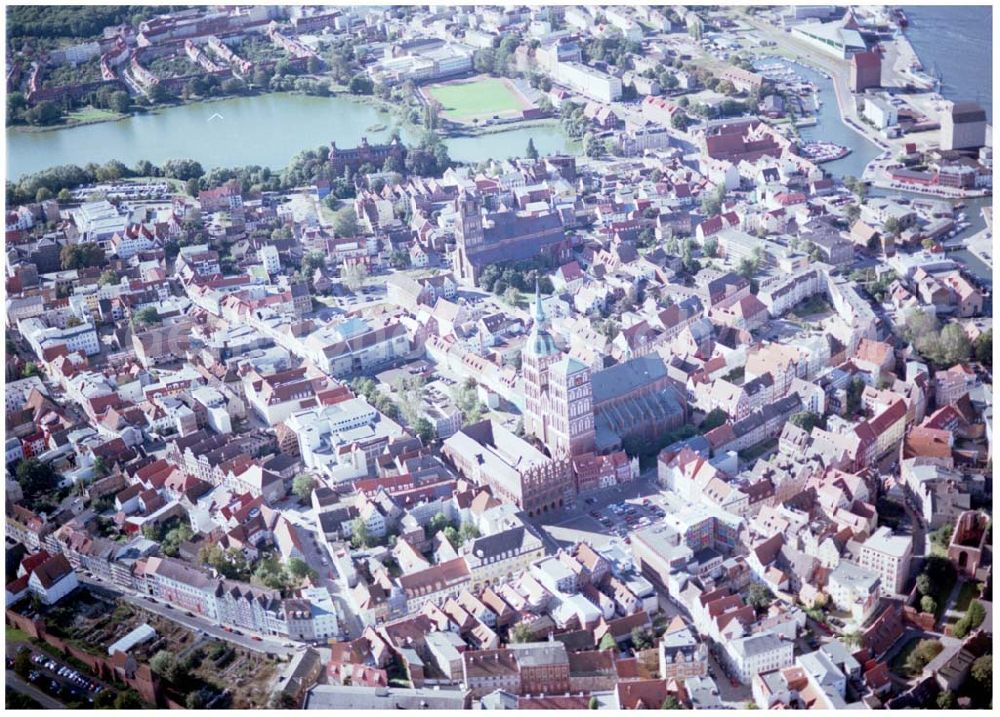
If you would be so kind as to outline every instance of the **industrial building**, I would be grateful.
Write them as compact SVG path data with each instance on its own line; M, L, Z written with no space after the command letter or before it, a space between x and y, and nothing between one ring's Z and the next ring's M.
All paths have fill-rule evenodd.
M940 124L940 145L942 150L976 149L985 145L986 131L986 114L984 109L979 105L973 102L955 102L949 109L942 113Z

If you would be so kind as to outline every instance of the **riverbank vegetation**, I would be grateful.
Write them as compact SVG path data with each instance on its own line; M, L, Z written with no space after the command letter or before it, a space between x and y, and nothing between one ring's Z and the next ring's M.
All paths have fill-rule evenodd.
M88 38L100 35L105 27L124 23L136 27L141 21L163 13L174 12L182 6L147 6L139 5L121 6L99 5L12 5L7 8L6 23L8 42L15 38L22 41L33 38Z
M144 159L131 168L116 159L101 165L92 162L82 166L69 164L54 167L22 177L16 182L6 181L6 195L9 206L58 197L60 201L68 202L70 190L100 182L112 182L136 177L163 178L185 182L187 191L193 195L202 190L218 186L230 180L237 180L246 194L264 191L286 191L297 186L309 185L324 181L330 182L332 202L355 197L355 180L358 175L407 172L424 176L439 176L452 164L447 147L440 136L433 132L425 132L419 142L408 147L405 160L402 165L390 159L380 167L365 164L355 172L347 171L342 175L334 176L329 160L329 147L325 145L298 153L284 169L277 171L257 165L232 168L215 168L206 172L199 162L189 159L170 160L158 166Z

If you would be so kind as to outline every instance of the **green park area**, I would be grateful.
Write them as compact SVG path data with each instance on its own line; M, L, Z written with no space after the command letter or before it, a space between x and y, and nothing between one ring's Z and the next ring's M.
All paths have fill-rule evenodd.
M89 105L85 107L71 111L67 115L67 121L81 123L96 122L119 119L126 116L113 110L97 108Z
M481 78L468 81L428 86L425 90L431 98L440 103L443 115L455 121L466 121L479 117L490 117L496 114L521 111L522 103L517 93L502 80L497 78Z

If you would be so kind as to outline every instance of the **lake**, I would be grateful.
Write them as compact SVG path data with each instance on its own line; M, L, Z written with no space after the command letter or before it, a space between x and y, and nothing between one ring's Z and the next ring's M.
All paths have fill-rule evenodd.
M390 114L348 97L318 97L285 93L274 93L178 106L117 121L39 132L7 130L7 179L14 179L55 165L97 163L118 159L131 167L142 158L159 165L169 159L196 158L206 168L252 165L283 169L296 153L335 141L342 147L356 146L365 135L372 143L388 139L398 122ZM452 159L467 162L523 156L530 137L541 154L575 151L576 145L555 125L539 127L509 129L482 137L459 137L446 139ZM398 127L404 143L418 140L418 131L404 125Z
M324 98L284 93L279 93L179 106L116 121L43 132L7 131L8 180L59 164L82 164L118 159L132 166L141 158L160 164L169 159L194 158L207 169L220 166L262 165L280 170L296 153L335 141L342 147L354 146L366 135L372 143L389 138L396 120L389 114L346 96ZM904 8L911 22L906 33L925 66L943 76L942 94L947 98L978 100L992 117L992 9L987 6L918 6ZM568 138L557 125L513 129L479 137L458 137L446 139L452 159L467 162L523 156L530 137L541 154L580 151L579 143ZM831 81L810 69L795 65L799 74L817 84L823 104L815 127L801 128L802 139L821 139L852 147L852 153L840 160L822 165L832 176L861 175L864 167L880 150L841 122ZM413 142L417 131L403 125L399 130L404 141ZM383 131L372 131L373 126L384 126ZM222 119L211 119L217 112Z

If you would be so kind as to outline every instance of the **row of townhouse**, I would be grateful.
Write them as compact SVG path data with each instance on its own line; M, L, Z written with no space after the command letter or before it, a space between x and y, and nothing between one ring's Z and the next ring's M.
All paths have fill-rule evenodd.
M263 634L303 639L302 635L310 635L314 640L337 636L336 616L331 605L324 605L324 599L318 596L317 606L307 597L283 599L279 591L262 588L245 583L214 577L207 572L177 559L150 557L136 562L133 587L141 593L152 596L176 607L199 615L223 627L242 628ZM295 631L289 631L289 612L297 625ZM311 627L302 624L310 621L314 623Z

